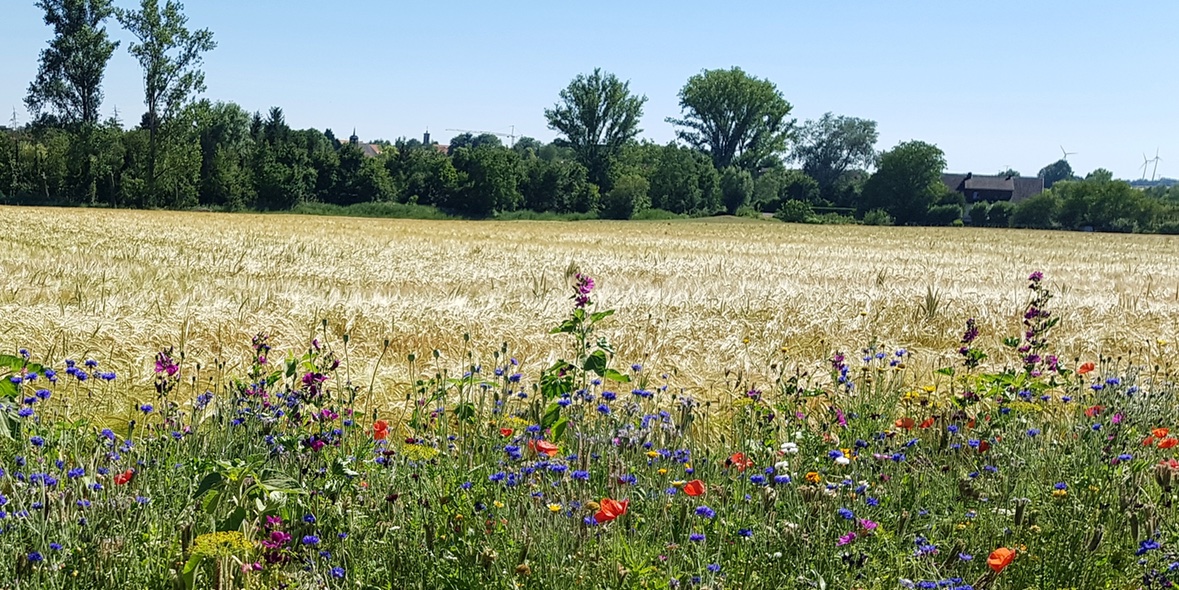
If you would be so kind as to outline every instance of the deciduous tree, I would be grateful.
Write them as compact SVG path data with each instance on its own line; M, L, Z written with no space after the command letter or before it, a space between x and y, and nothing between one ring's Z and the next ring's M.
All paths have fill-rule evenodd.
M676 132L678 137L693 147L709 154L718 171L734 165L749 171L754 171L766 164L767 160L780 156L785 150L793 120L787 118L792 108L772 82L748 75L737 66L728 70L706 70L690 78L679 94L683 116L679 118L668 118L667 121L682 128Z

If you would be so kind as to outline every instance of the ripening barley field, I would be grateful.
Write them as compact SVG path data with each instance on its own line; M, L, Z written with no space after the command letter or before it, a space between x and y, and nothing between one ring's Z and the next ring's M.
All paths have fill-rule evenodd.
M814 371L836 349L858 349L872 344L908 348L917 367L940 367L952 356L965 319L977 318L984 343L997 352L1002 338L1019 335L1027 272L1040 268L1058 295L1054 301L1062 320L1056 349L1063 357L1133 354L1167 363L1179 326L1179 239L1157 236L995 230L791 225L727 220L680 222L454 222L172 212L3 208L6 254L0 261L5 280L0 306L6 317L0 347L29 347L56 356L97 356L131 383L147 383L155 350L174 345L192 362L225 362L235 370L254 333L267 332L278 350L300 350L326 319L329 335L349 334L352 379L368 384L375 369L379 393L400 399L407 377L407 354L425 358L438 348L444 365L459 363L467 350L487 354L507 342L510 354L532 369L549 364L561 348L549 332L553 318L564 314L568 276L578 270L596 278L600 299L619 312L610 326L620 358L675 375L674 384L704 398L723 395L737 373L756 384L772 375L771 364ZM380 367L375 366L386 338L391 343Z
M1179 317L1179 240L1167 237L958 229L803 226L736 220L606 223L405 221L265 215L0 208L6 240L0 338L0 589L549 589L786 589L1114 590L1172 588L1179 577L1179 394L1173 362Z

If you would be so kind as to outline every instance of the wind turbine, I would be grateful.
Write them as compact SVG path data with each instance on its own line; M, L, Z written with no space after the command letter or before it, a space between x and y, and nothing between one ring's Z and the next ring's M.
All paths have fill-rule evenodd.
M1145 181L1146 179L1145 174L1148 167L1152 160L1150 160L1143 152L1144 162L1142 169L1142 180Z
M1060 146L1062 151L1063 156L1062 159L1066 161L1067 161L1067 157L1070 155L1075 155L1078 153L1076 152L1068 152L1062 147L1064 146Z
M1153 161L1154 166L1152 170L1152 176L1151 181L1154 182L1156 177L1157 169L1157 164L1161 159L1158 154L1159 150L1156 146L1156 155L1152 161Z

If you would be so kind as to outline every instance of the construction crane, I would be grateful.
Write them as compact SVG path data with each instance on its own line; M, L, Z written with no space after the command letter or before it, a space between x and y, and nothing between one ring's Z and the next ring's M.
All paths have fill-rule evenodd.
M445 129L449 132L466 133L474 136L487 134L502 137L509 138L510 142L510 147L513 147L517 135L515 132L515 125L510 125L510 133L506 133L490 131L485 131L461 129Z

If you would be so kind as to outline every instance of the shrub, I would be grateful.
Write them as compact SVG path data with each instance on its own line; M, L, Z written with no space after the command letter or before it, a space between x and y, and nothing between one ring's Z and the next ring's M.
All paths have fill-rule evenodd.
M1048 229L1056 226L1056 218L1060 209L1060 200L1053 191L1036 195L1016 205L1012 213L1010 223L1014 227L1027 228Z
M649 184L647 180L638 174L629 174L623 176L616 181L614 187L606 195L603 200L602 218L611 219L631 219L635 213L645 210L651 205L648 194Z
M961 209L958 205L952 204L938 205L932 207L927 211L925 219L927 224L937 226L949 226L956 220L960 220L961 216Z
M793 199L783 202L776 212L774 217L781 221L791 223L807 223L814 215L813 209L809 203Z
M987 212L986 219L986 225L990 227L1008 227L1015 209L1015 205L1006 201L1000 201L991 205Z
M972 205L969 211L969 215L971 220L972 225L981 227L987 225L987 215L989 208L989 204L985 202L977 202Z
M894 218L882 209L874 209L866 212L862 220L864 225L877 226L892 226L895 222Z

